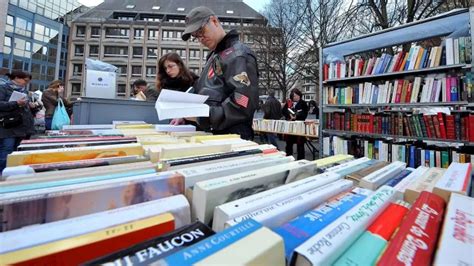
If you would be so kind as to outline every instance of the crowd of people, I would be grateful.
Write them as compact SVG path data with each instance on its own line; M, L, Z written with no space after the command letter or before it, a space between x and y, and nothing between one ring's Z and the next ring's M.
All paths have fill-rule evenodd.
M174 125L185 124L193 124L201 130L209 131L215 134L238 134L244 139L254 139L254 133L252 123L255 112L259 107L257 59L255 53L248 47L239 41L239 33L235 30L225 32L221 23L213 11L206 7L201 6L191 10L186 17L186 26L181 38L185 41L193 38L211 51L199 77L187 68L181 57L175 53L164 54L159 60L157 78L154 87L141 79L135 81L132 85L132 91L135 98L152 102L156 101L162 89L167 89L200 94L209 96L206 102L210 107L209 117L201 117L191 121L185 118L173 119L170 123ZM5 166L7 155L17 149L21 140L29 138L34 132L34 115L43 108L44 112L45 129L52 130L52 122L58 102L62 102L69 111L70 116L73 103L64 98L64 85L62 81L58 80L53 81L43 93L40 100L35 100L31 92L27 91L28 84L31 80L31 74L20 71L13 71L0 85L0 174ZM271 91L267 100L262 108L267 119L305 120L309 110L307 105L298 89L292 89L289 100L283 106L275 97L275 92ZM298 159L304 158L304 143L301 138L288 136L286 140L287 144L286 151L288 155L293 155L293 143L297 144ZM278 146L276 134L267 134L267 140L274 145ZM10 97L15 91L25 96L11 102Z

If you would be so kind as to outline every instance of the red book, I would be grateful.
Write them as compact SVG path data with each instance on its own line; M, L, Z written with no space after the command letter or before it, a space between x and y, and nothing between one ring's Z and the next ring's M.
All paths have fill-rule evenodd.
M441 138L441 136L439 124L438 117L437 115L433 115L432 118L433 124L435 131L435 137L437 138Z
M443 117L443 115L442 113L438 113L437 115L438 119L440 132L440 136L442 139L446 139L447 138L446 129Z
M323 73L323 80L327 80L329 77L329 66L328 64L324 64Z
M398 85L396 89L397 90L396 93L395 103L400 103L401 101L401 96L403 85L403 80L399 80L398 83Z
M369 114L367 115L368 119L368 132L370 133L374 133L374 115Z
M376 265L389 265L393 266L400 265L431 265L435 248L437 243L439 231L442 223L445 206L444 200L439 196L429 192L423 191L415 202L411 209L404 220L398 231L390 242L386 250Z
M446 138L449 139L456 139L455 128L455 119L453 115L446 115Z
M66 242L60 245L73 246L72 248L61 248L56 252L51 253L48 249L48 255L41 256L14 264L17 265L78 265L83 263L134 245L159 236L172 231L175 229L174 219L171 214L163 214L165 215L155 216L157 221L152 225L142 228L138 230L134 230L134 226L138 221L125 226L120 230L130 232L122 234L117 234L117 227L114 227L108 231L104 229L102 235L118 235L110 237L100 237L98 241L92 240L88 240L86 244L74 244L83 242L80 236L72 238L73 243L67 243L67 239L63 241L59 240L57 244ZM95 239L92 233L89 239ZM84 237L89 238L86 234Z
M426 115L423 115L423 119L425 124L428 139L429 138L435 138L431 135L430 124L430 117Z
M358 72L359 76L361 76L365 73L362 73L364 66L365 62L362 58L361 60L360 58L358 68Z
M407 103L410 103L411 97L413 86L413 82L409 82L406 93L405 101L403 102Z
M468 122L469 128L469 132L468 137L470 142L474 142L474 114L469 114L469 124Z
M336 64L336 78L339 78L337 79L341 78L341 64L342 63L338 62Z

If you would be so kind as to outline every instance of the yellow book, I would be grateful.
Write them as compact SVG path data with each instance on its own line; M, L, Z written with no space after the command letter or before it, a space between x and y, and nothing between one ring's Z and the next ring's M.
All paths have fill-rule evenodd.
M137 141L143 145L158 144L168 144L179 143L183 143L186 141L181 139L180 139L166 135L160 136L151 136L146 135L142 136L137 136Z
M227 139L240 138L240 135L234 134L227 134L223 135L211 135L199 136L195 136L191 138L191 142L200 142L208 140Z
M425 50L424 48L420 47L419 50L419 52L416 59L415 68L413 69L420 69L420 66L422 62L421 62L423 55L423 54Z
M283 238L266 227L261 227L261 228L225 248L194 264L203 266L210 265L261 265L282 266L286 265L284 254Z
M137 143L133 143L129 144L110 145L83 147L65 148L44 150L22 151L14 152L7 157L7 167L22 165L46 163L70 161L92 159L111 157L115 157L131 155L144 155L144 151L141 145Z
M318 166L316 167L322 167L339 162L353 159L353 156L351 155L340 154L336 155L320 159L312 161Z
M12 264L22 262L50 255L53 256L57 253L62 252L92 244L97 242L115 238L115 241L119 241L121 236L124 236L130 233L129 237L133 236L136 245L137 244L142 241L147 240L143 235L144 232L140 232L141 230L150 229L157 233L157 236L171 231L174 229L174 216L170 213L165 213L160 215L154 216L140 220L122 224L97 231L40 245L35 246L6 253L0 255L0 260L1 264ZM92 247L86 247L81 252L88 252L86 251ZM80 252L77 249L69 253ZM67 256L67 254L61 254L60 257ZM154 235L149 235L150 239ZM54 257L49 260L54 261Z
M154 130L154 125L152 124L118 124L114 126L116 127L114 128L119 129L148 129L153 128Z

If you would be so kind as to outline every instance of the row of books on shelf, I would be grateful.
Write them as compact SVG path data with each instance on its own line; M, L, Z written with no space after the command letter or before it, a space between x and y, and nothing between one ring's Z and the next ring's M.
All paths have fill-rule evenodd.
M148 161L91 167L87 170L74 169L15 175L0 184L0 198L2 229L0 240L0 259L4 264L87 264L140 265L157 263L161 265L226 264L230 262L241 265L321 265L356 262L362 265L403 263L407 260L418 263L431 264L460 263L468 260L473 241L464 241L452 236L453 226L472 224L450 218L454 215L469 214L472 198L467 197L472 170L471 164L452 163L448 169L422 167L408 169L403 161L390 163L367 158L354 159L349 155L338 155L314 161L295 160L269 145L241 144L231 135L218 136L200 135L196 132L187 132L186 146L177 145L173 153L161 153L157 162ZM80 147L28 151L29 155L61 162L51 151L75 153L92 147ZM210 142L227 143L231 151L209 151ZM414 240L425 245L406 254L406 241ZM415 236L413 228L421 218L429 216ZM160 143L142 152L146 158L151 148L159 149ZM140 131L148 132L146 128L137 130L133 135L141 137ZM114 148L119 151L128 144L116 144ZM10 164L20 166L24 163L14 160ZM168 168L164 169L158 165L167 161ZM100 151L104 146L93 146Z
M440 112L434 115L399 112L379 112L374 114L370 113L353 113L348 111L341 113L342 112L324 113L325 123L324 128L328 129L363 133L380 134L386 134L411 137L430 138L443 140L454 140L474 142L474 115L471 111L459 112L454 112L450 114L445 114Z
M319 132L319 120L294 121L279 120L259 119L253 119L253 129L257 131L273 132L276 133L287 134L304 135L317 137Z
M374 139L355 139L333 136L323 138L323 154L326 156L337 154L350 154L356 157L367 157L373 159L391 162L399 161L404 162L410 167L415 168L419 166L447 168L451 162L467 163L469 162L474 163L474 152L467 147L445 146L441 146L435 143L425 143L409 141L398 141Z
M379 56L369 58L353 57L348 58L345 62L333 62L324 65L323 70L324 80L326 80L373 75L403 71L416 70L426 68L431 68L445 65L462 64L469 64L471 61L471 37L460 37L458 38L449 38L445 39L445 45L429 47L424 47L420 45L413 45L408 52L402 51L398 52L394 55L383 53Z
M430 75L423 78L418 76L413 79L400 79L379 84L369 82L361 83L357 86L338 87L330 86L324 88L323 100L323 104L366 104L409 103L438 102L474 101L474 84L472 72L468 72L462 77L456 75L452 76L446 76L446 74Z

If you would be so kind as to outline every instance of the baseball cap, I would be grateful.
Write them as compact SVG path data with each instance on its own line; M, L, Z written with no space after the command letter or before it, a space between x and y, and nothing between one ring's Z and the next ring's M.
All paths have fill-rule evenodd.
M209 17L215 15L213 11L212 10L208 8L203 6L199 6L191 10L188 14L185 19L185 30L182 36L183 41L187 41L190 37L192 33L200 29Z

